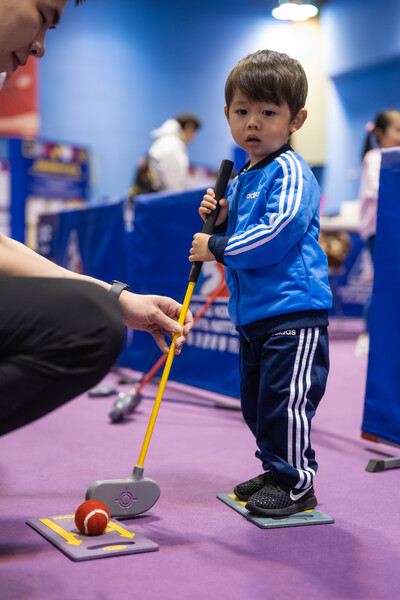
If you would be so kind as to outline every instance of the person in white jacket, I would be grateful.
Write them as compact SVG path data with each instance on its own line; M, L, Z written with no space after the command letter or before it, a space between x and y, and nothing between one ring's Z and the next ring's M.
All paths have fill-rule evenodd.
M175 191L188 189L189 163L187 145L193 141L198 130L201 126L200 120L194 114L186 113L177 116L175 119L169 119L159 128L150 133L155 139L148 152L148 164L152 177L154 189L158 191L172 190Z

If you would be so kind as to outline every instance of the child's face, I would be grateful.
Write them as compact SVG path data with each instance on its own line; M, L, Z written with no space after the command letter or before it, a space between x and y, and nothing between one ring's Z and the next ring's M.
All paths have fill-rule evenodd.
M66 5L67 0L0 0L0 72L11 72L16 70L19 66L24 65L31 53L40 58L44 55L44 40L48 29L54 26Z
M306 119L307 112L304 108L292 119L288 104L284 102L279 106L271 102L264 101L260 102L251 100L237 89L234 94L228 111L225 105L225 114L231 129L232 136L236 143L249 154L251 167L282 147L289 140L289 134L299 129Z
M400 112L393 111L390 118L390 123L387 127L383 133L380 129L377 132L377 137L379 144L382 148L390 148L400 146Z

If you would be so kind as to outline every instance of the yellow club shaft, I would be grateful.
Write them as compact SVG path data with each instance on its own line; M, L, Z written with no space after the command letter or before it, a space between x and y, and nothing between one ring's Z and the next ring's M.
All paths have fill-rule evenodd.
M175 334L173 338L165 365L160 383L154 404L145 436L137 464L138 467L143 467L148 448L153 431L155 423L166 385L171 368L175 352L175 348L176 340L180 334ZM195 283L196 282L189 282L179 318L178 323L183 326L189 306Z

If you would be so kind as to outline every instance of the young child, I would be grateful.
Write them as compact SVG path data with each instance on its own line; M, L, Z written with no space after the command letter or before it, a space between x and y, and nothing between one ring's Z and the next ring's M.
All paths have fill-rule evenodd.
M318 504L312 487L317 465L310 441L311 420L324 393L329 367L327 324L331 299L326 255L318 243L320 189L308 165L288 144L290 134L299 129L306 119L307 80L302 65L286 55L267 50L261 50L241 60L228 77L225 89L225 113L235 142L248 153L250 159L233 182L225 199L221 200L215 235L195 233L189 261L218 261L225 265L225 276L230 295L229 312L239 333L240 343L241 406L245 420L255 437L258 448L256 455L262 462L264 473L235 486L234 491L238 499L247 501L246 508L253 513L267 516L288 515L314 508ZM216 206L213 189L208 189L199 210L203 220Z

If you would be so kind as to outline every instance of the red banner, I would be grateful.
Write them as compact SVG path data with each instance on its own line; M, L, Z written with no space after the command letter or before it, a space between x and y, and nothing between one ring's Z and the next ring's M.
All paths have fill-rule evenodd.
M7 136L16 136L20 137L29 136L36 136L39 132L39 113L38 109L37 74L37 61L31 57L25 66L20 68L14 73L9 73L0 92L0 135Z

